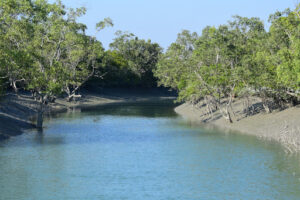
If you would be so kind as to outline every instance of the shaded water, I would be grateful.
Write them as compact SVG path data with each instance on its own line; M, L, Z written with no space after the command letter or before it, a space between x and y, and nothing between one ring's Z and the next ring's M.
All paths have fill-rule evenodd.
M262 142L253 137L231 134L227 134L204 130L199 127L190 125L175 114L172 106L148 105L113 105L66 113L47 120L45 124L47 127L42 135L32 131L8 141L0 143L0 200L32 200L36 199L41 200L78 199L82 200L99 199L103 200L126 199L140 200L193 199L241 199L245 200L260 199L265 200L300 199L300 160L298 155L287 155L279 145L268 142Z

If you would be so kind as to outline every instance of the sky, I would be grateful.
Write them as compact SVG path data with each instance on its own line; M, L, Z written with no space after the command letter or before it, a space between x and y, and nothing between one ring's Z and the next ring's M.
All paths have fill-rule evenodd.
M269 27L268 20L269 15L277 11L281 11L287 8L294 8L300 0L61 0L67 7L76 8L83 6L87 8L87 12L85 16L81 17L78 21L84 23L88 26L87 34L95 36L102 42L103 46L107 49L115 36L115 32L118 30L131 32L141 39L149 39L153 42L157 42L165 49L173 42L175 41L178 33L185 29L196 32L201 34L202 29L208 26L218 26L226 23L235 15L239 15L245 17L260 17L265 23L266 27ZM96 34L95 28L95 24L106 17L110 17L113 21L114 27L107 28ZM48 2L53 2L56 0L51 0Z

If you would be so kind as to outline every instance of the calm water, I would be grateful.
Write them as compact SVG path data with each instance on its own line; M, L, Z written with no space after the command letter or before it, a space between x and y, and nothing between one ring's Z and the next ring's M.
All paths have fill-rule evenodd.
M264 200L300 200L300 160L298 155L287 155L279 145L260 141L252 137L214 132L209 132L185 122L174 113L172 106L146 105L116 105L71 112L57 116L47 120L43 135L32 131L0 144L0 200L91 200L95 199L106 200L148 200L193 200L197 199L210 200L236 199L249 200L259 199Z

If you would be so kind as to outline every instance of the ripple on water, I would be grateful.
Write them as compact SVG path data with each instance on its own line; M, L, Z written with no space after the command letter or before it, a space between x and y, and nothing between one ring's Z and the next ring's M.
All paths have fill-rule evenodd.
M300 199L300 162L299 155L286 155L280 146L269 142L262 142L253 137L233 134L225 134L214 131L206 131L200 127L190 126L174 114L172 106L126 105L120 105L95 108L72 113L65 113L47 120L43 134L38 134L33 131L0 144L0 199L99 199L245 199L269 199L276 200L286 199L293 200Z

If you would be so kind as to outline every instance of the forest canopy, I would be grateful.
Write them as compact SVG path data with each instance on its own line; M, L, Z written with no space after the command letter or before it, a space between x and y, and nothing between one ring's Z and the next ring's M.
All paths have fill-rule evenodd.
M300 15L299 6L295 10L285 9L287 10L270 15L269 21L271 25L269 31L266 31L263 22L258 18L249 18L238 16L234 16L232 20L227 23L218 27L213 27L209 26L203 29L202 34L199 36L186 30L179 34L177 39L160 58L154 75L159 79L159 85L173 88L179 92L179 101L188 101L195 104L203 100L210 106L220 110L222 114L228 121L233 122L229 112L233 98L242 97L256 96L261 98L266 111L271 112L272 105L281 106L286 103L298 103L300 95Z
M64 96L70 101L80 97L79 89L85 85L89 87L155 87L160 86L170 88L178 92L178 101L187 101L196 104L203 100L210 106L220 110L224 117L231 122L230 109L233 98L255 96L261 98L266 111L271 113L273 104L280 106L287 103L298 104L300 95L300 5L293 10L288 9L284 11L271 14L269 19L270 29L266 30L263 22L257 17L250 18L235 16L227 23L218 27L208 26L199 34L185 30L178 34L176 41L164 52L160 45L149 40L140 39L133 33L118 31L108 50L104 49L101 42L97 40L95 35L91 36L86 34L87 25L77 22L78 17L83 16L86 12L86 8L66 8L60 0L52 4L45 0L0 0L0 91L3 95L9 89L18 93L20 89L30 91L41 106L40 112L43 113L43 106L59 96ZM110 18L106 18L95 25L97 32L114 24Z

